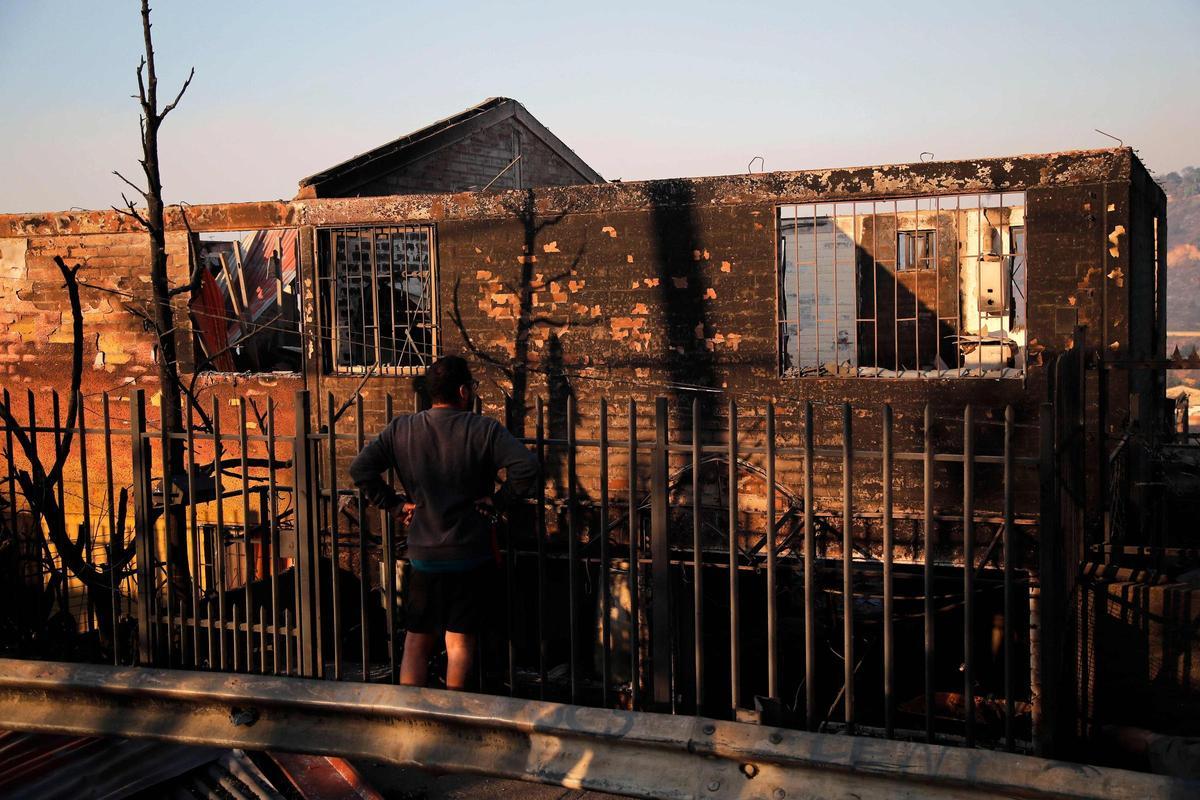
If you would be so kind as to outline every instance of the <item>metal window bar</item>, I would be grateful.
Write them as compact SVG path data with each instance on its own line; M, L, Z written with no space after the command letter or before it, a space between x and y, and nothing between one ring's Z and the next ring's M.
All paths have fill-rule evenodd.
M778 286L777 315L780 371L784 376L806 376L845 372L861 376L898 377L1023 377L1025 370L1025 225L1018 236L1012 221L1019 212L1024 224L1025 193L992 193L836 203L789 204L778 207ZM870 291L870 300L860 295L853 305L854 336L840 334L843 317L844 270L853 267L860 294ZM984 312L979 295L985 259L999 264L987 273L1007 298L1007 307ZM890 310L879 296L881 270L891 278ZM955 288L954 308L943 311L943 294L952 282ZM869 353L863 341L864 327L870 324L875 347ZM849 225L855 256L842 257L849 244L842 240ZM944 251L942 239L954 237L957 256ZM890 327L891 344L880 341L880 327ZM985 226L995 234L995 247L984 240ZM890 238L879 237L884 222L891 230ZM976 295L964 302L967 291Z
M433 290L436 278L435 237L432 225L407 225L364 228L321 229L318 239L322 268L319 282L323 285L324 307L329 309L327 348L328 367L335 373L411 374L425 369L437 350L436 301Z

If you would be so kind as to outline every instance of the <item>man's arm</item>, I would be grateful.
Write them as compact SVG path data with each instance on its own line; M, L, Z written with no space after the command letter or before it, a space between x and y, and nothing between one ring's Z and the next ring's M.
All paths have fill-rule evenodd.
M531 496L535 491L539 475L539 469L536 457L529 449L501 425L497 424L492 440L492 458L495 471L506 469L506 478L495 498L502 507L511 499Z
M381 476L394 464L392 449L392 424L389 424L382 432L363 448L351 463L349 471L355 486L361 490L365 499L372 505L387 510L391 510L404 501Z

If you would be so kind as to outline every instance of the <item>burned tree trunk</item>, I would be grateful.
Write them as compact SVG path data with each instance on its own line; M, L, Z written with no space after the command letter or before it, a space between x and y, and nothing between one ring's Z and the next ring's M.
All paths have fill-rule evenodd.
M108 564L102 566L92 562L86 543L93 533L81 526L74 537L68 527L67 510L59 500L58 489L64 480L64 469L71 452L81 408L81 392L84 345L83 315L77 273L79 266L69 267L60 256L54 259L64 279L72 320L72 349L69 404L62 437L55 450L53 463L47 468L34 440L19 423L7 403L0 401L0 416L29 465L28 469L16 469L9 479L15 481L28 504L33 526L40 539L42 525L62 565L61 581L65 582L69 574L85 587L98 619L101 635L106 636L114 630L112 611L116 606L112 599L123 573L133 555L132 547L126 548L123 543L110 548ZM118 529L123 530L124 505L122 501L122 522ZM39 620L36 624L44 625L47 620ZM119 644L114 640L111 644L115 648Z
M150 243L151 308L140 314L155 331L158 348L157 369L161 398L160 411L163 430L184 431L183 400L185 389L179 374L175 313L171 304L173 296L191 290L191 283L171 289L167 267L165 217L158 146L158 134L164 119L176 107L195 74L192 69L173 101L158 110L157 79L148 0L142 0L141 11L145 53L137 68L138 96L141 108L142 156L140 161L147 185L143 189L118 172L114 173L143 196L145 203L144 214L135 201L121 195L126 207L114 209L136 221L148 232ZM183 441L169 437L163 460L164 484L164 502L170 497L172 486L186 479ZM167 520L168 546L178 553L186 552L186 524L183 505L173 506ZM169 583L182 602L191 597L187 559L169 560Z

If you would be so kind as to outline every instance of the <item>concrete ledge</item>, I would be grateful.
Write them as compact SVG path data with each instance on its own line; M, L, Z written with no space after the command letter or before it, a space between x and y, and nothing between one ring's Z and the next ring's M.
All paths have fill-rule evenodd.
M940 797L1190 798L1200 796L1200 784L1123 771L987 751L809 733L700 718L606 710L508 698L381 685L258 676L6 660L0 663L0 728L80 735L114 735L191 744L372 758L391 763L510 778L645 797L666 798L796 798L805 797L913 798Z

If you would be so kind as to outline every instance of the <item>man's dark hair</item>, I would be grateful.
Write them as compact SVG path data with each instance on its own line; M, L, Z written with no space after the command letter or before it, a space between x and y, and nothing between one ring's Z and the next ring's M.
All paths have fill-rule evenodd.
M425 386L434 403L456 403L459 399L459 389L464 386L469 386L473 380L468 363L464 358L457 356L444 356L436 361L428 370L425 377Z

